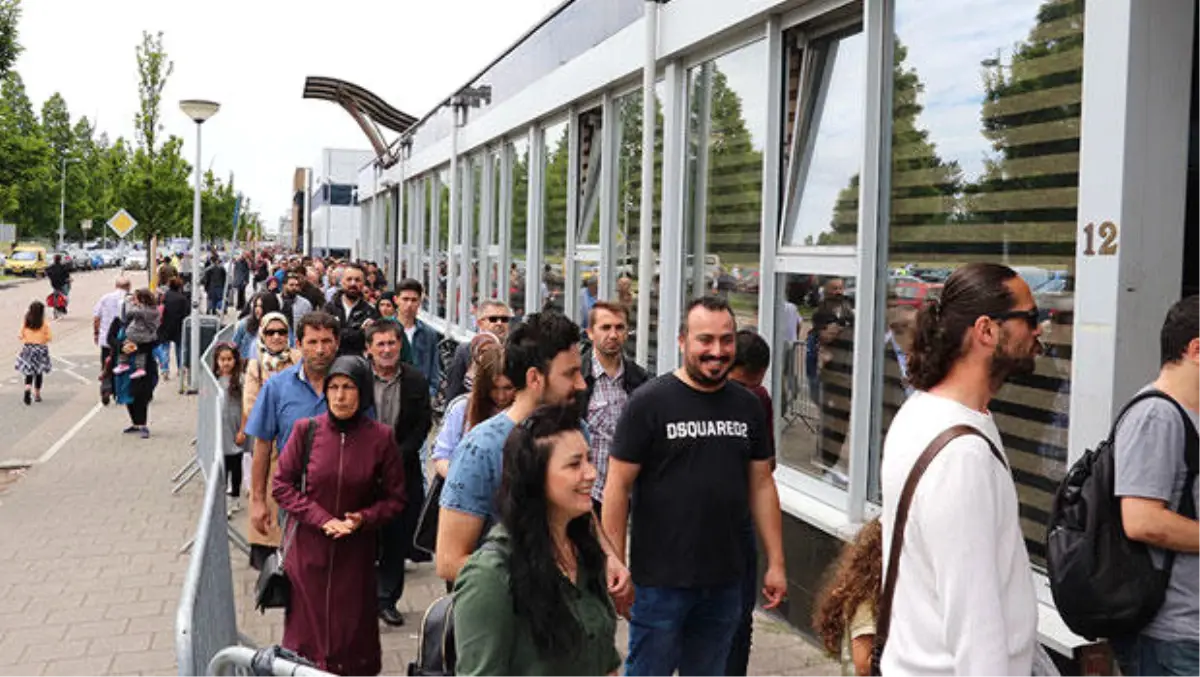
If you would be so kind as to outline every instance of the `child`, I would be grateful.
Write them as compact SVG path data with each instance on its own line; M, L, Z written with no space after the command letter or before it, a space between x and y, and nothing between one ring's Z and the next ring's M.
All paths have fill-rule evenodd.
M240 510L239 498L242 481L242 463L243 447L236 441L241 434L242 411L242 365L236 345L226 342L221 342L214 348L214 358L213 371L226 395L222 414L224 451L226 478L230 485L228 494L233 500L229 507L228 516Z
M854 541L843 549L824 588L819 594L813 619L813 627L828 653L840 657L843 675L870 675L875 629L875 608L882 585L882 541L881 524L878 518L863 525Z
M146 376L147 355L153 348L156 342L160 318L153 294L147 288L137 289L130 301L125 304L124 311L126 340L137 344L137 351L127 356L122 354L120 363L112 372L118 374L134 369L129 378L136 379Z
M23 345L14 368L25 376L25 386L23 400L26 405L31 405L31 388L33 401L42 402L41 393L43 375L51 372L51 362L48 345L52 338L49 324L45 320L45 305L39 301L33 301L30 305L18 338Z

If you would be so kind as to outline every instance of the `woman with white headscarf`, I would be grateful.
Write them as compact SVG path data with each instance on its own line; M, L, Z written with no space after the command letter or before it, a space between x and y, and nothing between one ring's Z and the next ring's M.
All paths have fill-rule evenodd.
M246 444L245 426L263 385L272 376L298 363L301 358L300 350L289 348L290 325L283 313L270 312L263 315L259 323L257 357L247 360L244 375L242 410L242 424L236 439L238 445ZM250 524L247 531L251 548L250 561L253 568L258 569L266 558L279 547L281 534L277 525L270 527L267 534L260 533ZM273 448L270 471L272 477L275 472L279 450ZM279 510L273 498L268 494L266 498L269 510L273 513ZM247 453L243 458L243 464L249 465L252 455ZM251 477L249 468L245 468L243 477Z

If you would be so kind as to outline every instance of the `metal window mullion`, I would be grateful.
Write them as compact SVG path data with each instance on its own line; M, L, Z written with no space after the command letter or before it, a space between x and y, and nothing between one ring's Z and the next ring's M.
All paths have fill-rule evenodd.
M682 278L682 219L685 194L683 183L687 107L686 92L686 72L677 58L668 64L665 69L664 142L661 249L660 254L658 343L657 372L661 374L674 370L679 364L676 323L681 313L681 295L675 287ZM643 296L641 303L650 300Z
M872 459L871 448L882 449L880 413L882 409L883 378L880 345L885 325L886 295L886 270L889 225L891 146L892 57L894 45L892 10L887 0L866 0L864 8L867 49L865 64L865 94L863 167L859 198L858 269L857 320L854 331L855 345L852 376L848 516L853 523L863 519Z
M440 177L439 172L435 172L430 178L430 192L426 199L430 200L429 208L431 244L430 248L429 285L427 289L431 299L430 307L432 316L445 320L438 313L438 297L440 293L440 280L438 270L440 259L440 216L442 183Z
M492 248L495 214L495 196L494 186L495 176L494 153L485 149L482 155L481 179L480 224L479 242L477 246L480 270L477 296L481 301L490 298L492 274Z
M607 299L615 298L615 275L616 191L616 168L618 153L616 128L619 124L615 111L614 99L610 91L606 91L602 97L601 110L601 126L599 159L602 163L599 172L599 210L600 214L599 235L600 248L598 294L600 298Z
M501 148L499 222L500 231L497 239L499 252L499 259L497 287L499 292L499 297L511 305L509 277L510 260L511 256L510 252L512 233L512 188L513 176L512 172L514 148L511 144L504 144Z
M695 172L687 172L686 151L689 141L687 125L691 122L688 118L689 101L684 109L682 145L685 159L681 166L693 183L691 219L691 245L684 255L684 269L686 273L687 254L692 256L691 294L694 298L708 293L705 283L707 238L707 206L710 159L709 155L712 129L712 86L714 63L710 61L698 66L698 81L696 89L699 104L695 122L698 126L696 138ZM680 292L687 289L686 280ZM683 277L668 278L679 281Z
M525 313L536 312L541 306L541 276L542 224L544 209L542 197L544 190L545 159L544 155L541 130L536 123L529 127L529 156L527 164L528 187L527 192L526 260L525 283Z
M766 106L766 132L762 163L762 201L761 205L758 316L758 332L768 338L775 336L775 315L782 305L777 303L774 269L776 250L776 239L774 235L779 220L782 128L784 112L783 89L783 35L780 15L772 15L766 25L767 61L765 65ZM780 393L778 380L782 370L777 368L772 370L772 377L768 386L773 394ZM776 448L778 448L781 426L774 426L776 433ZM769 345L778 346L780 341L774 339ZM777 396L772 400L780 404L783 399ZM776 413L780 409L776 403Z
M461 252L459 274L457 319L462 328L469 331L475 328L468 325L470 316L471 286L474 259L472 250L473 244L475 188L474 183L474 159L470 156L465 156L465 161L461 165L461 195L460 206L461 212L459 224L460 232L459 237L460 243L459 248Z
M568 113L568 131L567 196L565 234L566 238L563 268L564 286L563 310L568 318L577 319L578 296L576 273L577 267L575 259L579 224L580 152L580 132L579 115L575 108L571 107Z
M457 268L455 258L456 250L459 240L459 226L461 222L461 211L459 207L461 184L459 179L460 165L458 154L459 114L457 108L453 108L453 125L449 177L450 183L448 205L449 212L448 221L447 263L446 282L446 321L449 328L457 323L457 309L456 298L458 289Z

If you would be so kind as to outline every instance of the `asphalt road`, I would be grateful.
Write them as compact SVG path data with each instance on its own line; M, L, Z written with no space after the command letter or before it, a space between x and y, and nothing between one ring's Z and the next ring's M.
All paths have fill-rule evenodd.
M98 299L113 288L118 269L73 273L68 315L51 322L53 338L50 348L54 369L45 379L42 402L27 406L22 403L23 379L13 366L20 350L19 331L30 302L34 300L44 301L50 290L49 283L43 279L0 283L0 392L0 462L37 459L99 403L99 349L92 340L92 310ZM147 284L146 272L131 272L134 287ZM110 415L119 415L120 408L109 405Z

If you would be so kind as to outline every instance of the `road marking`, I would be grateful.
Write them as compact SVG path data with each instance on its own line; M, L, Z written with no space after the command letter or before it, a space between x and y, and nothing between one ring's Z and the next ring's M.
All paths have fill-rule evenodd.
M103 408L102 404L98 403L44 453L37 459L37 463L42 464L47 462L51 459Z
M60 370L64 373L76 379L85 384L90 384L91 382L86 378L68 369L64 370Z
M71 368L76 368L79 366L72 362L58 356L54 356L53 358L65 364Z

